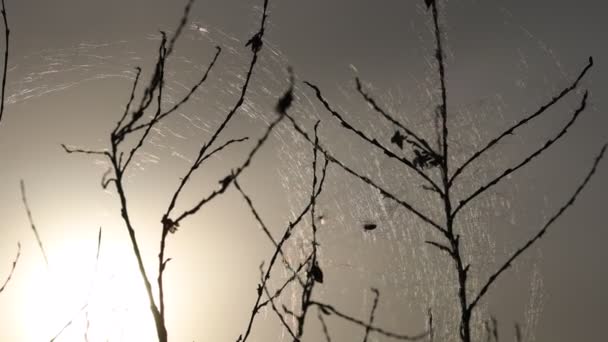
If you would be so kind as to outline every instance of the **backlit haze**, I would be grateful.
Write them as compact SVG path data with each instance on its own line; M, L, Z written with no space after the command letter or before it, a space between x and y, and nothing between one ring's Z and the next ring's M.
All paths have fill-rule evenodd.
M60 144L103 150L128 98L137 65L142 67L145 80L152 74L161 30L173 31L183 12L184 1L152 0L6 0L11 40L5 114L0 128L0 279L4 280L20 241L22 254L11 283L0 296L0 341L48 341L70 320L75 319L57 341L82 341L88 319L90 341L155 341L154 324L113 189L103 190L99 182L108 165L100 157L65 154ZM475 150L513 123L535 110L573 80L592 55L596 63L580 86L590 90L589 107L567 136L540 158L512 176L463 212L462 228L472 251L472 271L485 277L544 223L568 198L585 175L598 150L608 137L608 48L605 43L604 1L489 1L442 1L442 23L446 29L448 91L453 163L459 165ZM433 137L433 111L439 100L431 21L422 0L379 1L363 0L271 0L265 44L245 103L220 140L250 135L252 141L224 151L199 170L177 205L182 210L217 187L217 181L238 165L274 116L274 103L288 85L286 67L293 66L298 81L314 81L350 121L376 137L389 139L393 128L378 117L355 91L355 75L390 110L428 137ZM325 217L319 229L320 260L326 278L312 296L366 320L373 301L372 286L381 292L375 323L388 330L412 335L425 330L427 308L433 307L440 341L456 341L451 335L458 320L451 261L423 243L430 232L423 222L336 167L330 169L317 209ZM205 70L218 44L224 51L206 84L186 106L157 126L126 176L126 192L145 261L154 278L161 218L170 197L198 151L236 101L251 54L245 44L258 27L262 1L198 0L167 67L167 103L182 97ZM608 303L606 196L608 192L608 166L604 160L588 189L539 244L528 251L486 296L479 312L497 317L504 340L513 340L513 323L520 322L526 341L600 341L605 339L605 315ZM274 247L258 226L241 196L233 187L184 223L169 237L167 255L172 258L166 273L167 324L171 341L235 341L244 330L256 295L260 263L270 257ZM239 180L276 237L310 199L312 148L285 123L280 125ZM316 119L321 119L320 140L341 159L426 210L437 213L431 198L408 173L341 127L318 103L310 89L298 82L291 114L310 132ZM489 179L520 160L557 132L568 119L580 96L573 93L545 116L493 149L463 176L462 192L469 193L473 182ZM251 341L287 341L291 339L270 310L257 318ZM330 316L327 322L334 341L362 340L364 329ZM30 207L49 260L48 269L27 219L19 188L20 179L25 181ZM322 341L321 326L315 315L308 318L304 341ZM286 249L296 259L306 237L297 235ZM98 227L103 228L99 262L95 264ZM368 221L379 225L372 233L361 228ZM88 317L79 310L88 301Z

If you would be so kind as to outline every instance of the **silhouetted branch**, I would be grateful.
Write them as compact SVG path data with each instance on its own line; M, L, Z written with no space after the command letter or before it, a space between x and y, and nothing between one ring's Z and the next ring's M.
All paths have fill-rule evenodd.
M136 75L133 84L129 99L125 107L125 111L124 111L123 115L117 123L117 125L114 130L113 130L111 135L112 137L116 136L118 130L122 127L123 123L127 116L129 112L135 96L135 92L137 88L140 78L142 70L140 66L136 67ZM124 134L120 135L124 137Z
M339 311L334 307L330 305L321 303L316 301L311 301L310 304L316 306L327 315L334 314L339 317L345 320L362 327L367 328L371 331L397 340L418 341L424 339L428 334L428 332L421 333L416 335L407 335L394 333L383 329L376 326L369 325L363 321L345 314Z
M468 165L494 146L498 144L505 137L513 134L515 130L525 125L535 118L541 115L572 91L577 88L579 83L588 71L593 65L593 61L592 57L589 57L589 62L581 72L573 83L561 91L561 93L554 97L547 103L539 108L537 111L518 122L506 130L497 137L493 139L484 147L475 153L460 166L450 178L450 183L451 185L456 178Z
M365 100L376 112L380 114L393 124L400 128L404 131L410 136L414 138L416 146L434 154L438 154L433 149L427 142L426 140L422 138L392 116L388 112L382 108L380 106L374 98L366 92L363 89L360 79L358 77L355 78L357 90Z
M306 277L302 291L301 298L301 314L296 316L297 324L296 337L294 337L294 342L298 341L302 336L304 332L305 322L310 304L312 293L317 282L323 283L323 273L318 263L318 250L316 218L316 199L315 190L318 182L317 173L318 151L316 147L318 144L318 128L321 121L317 121L314 126L314 133L313 158L312 166L313 176L312 188L310 200L311 208L310 212L311 216L312 245L311 258L307 268ZM327 166L327 161L325 165Z
M208 149L211 147L230 121L241 107L244 102L253 72L258 60L258 55L261 49L261 45L257 48L252 50L253 54L238 100L229 112L208 141L201 148L193 165L182 179L169 205L164 217L169 217L173 209L181 190L190 177L191 174L198 168ZM267 16L268 4L268 0L264 0L264 3L260 28L254 37L258 37L260 45L264 34ZM204 198L193 210L196 212L206 202ZM221 194L225 191L224 185L222 187ZM184 215L191 215L184 212L181 217ZM179 219L174 221L178 222L182 219ZM280 113L280 119L283 113ZM216 195L212 194L211 196L215 197ZM270 129L266 132L269 133Z
M263 277L261 284L258 285L257 292L257 298L255 303L253 307L249 322L244 334L240 336L238 340L244 342L247 340L251 332L254 320L258 313L261 307L260 305L264 287L266 286L266 283L270 277L270 273L275 263L278 256L283 245L291 236L293 227L295 227L295 223L290 223L287 227L272 256L270 260L269 265ZM308 210L307 210L300 216L300 220L301 219ZM270 300L271 304L272 302L271 298Z
M232 144L244 141L248 138L229 140L223 145L208 152L228 123L244 102L247 91L261 48L263 35L267 18L268 0L264 0L264 7L259 31L255 36L261 41L255 42L251 61L237 102L207 143L200 149L199 154L186 177L182 178L182 182L172 199L167 213L161 217L162 231L158 262L158 302L154 297L151 283L143 265L143 259L127 207L127 198L123 183L124 174L138 151L146 141L153 127L162 119L178 110L182 105L190 100L192 96L207 79L219 56L222 49L218 48L201 79L190 89L184 97L167 109L163 109L162 100L165 83L165 66L168 56L172 53L176 42L188 21L187 20L193 1L189 1L175 33L169 39L163 31L158 52L158 56L150 82L145 88L139 104L132 110L135 93L140 79L141 69L138 69L125 110L110 136L111 147L110 151L92 151L63 147L69 153L97 154L107 156L111 163L113 172L107 173L102 177L102 186L107 187L110 183L114 183L121 202L121 215L124 221L145 287L151 311L155 321L159 341L163 342L167 341L167 333L164 320L165 306L163 280L163 274L168 261L164 256L167 235L177 229L181 220L195 213L206 203L225 191L232 181L248 166L259 149L267 139L273 128L282 120L282 115L272 122L262 137L250 152L242 165L220 181L221 187L189 210L184 212L174 222L169 217L181 190L188 180L191 173L207 159ZM143 131L136 139L133 147L125 148L122 144L131 133ZM144 114L154 103L157 107L151 118L146 122L141 123Z
M498 272L494 274L476 297L472 297L468 288L470 264L466 262L469 258L461 248L461 237L454 224L456 215L465 205L538 157L557 141L562 138L586 107L588 95L586 91L580 105L574 112L572 118L558 134L544 143L544 145L525 158L521 163L509 168L487 184L483 185L456 205L452 200L450 190L457 177L475 160L516 130L542 114L575 89L593 64L593 60L589 58L589 63L578 76L576 80L550 101L535 112L521 120L493 139L484 147L476 152L450 175L449 154L448 96L447 92L445 51L443 45L444 34L440 24L438 0L425 0L426 7L432 14L432 20L437 68L441 98L436 110L435 126L437 133L437 144L440 152L434 152L426 141L403 125L379 105L377 101L364 90L360 80L356 78L357 90L369 105L397 128L390 142L402 149L405 141L411 145L416 156L413 160L398 157L374 138L354 127L337 111L333 109L323 96L319 88L311 83L305 83L315 91L316 97L330 114L344 127L391 158L399 160L407 167L415 171L431 185L423 184L423 189L438 192L443 202L445 223L439 224L416 209L410 203L399 200L386 189L372 181L369 177L360 174L335 158L317 142L313 142L304 130L300 128L294 119L288 116L295 130L324 154L326 159L339 166L344 170L377 190L386 197L391 198L443 234L447 241L425 241L445 253L454 261L454 267L457 274L458 295L460 314L459 335L462 342L471 342L471 319L473 310L487 289L515 258L542 236L547 227L543 228L540 234L528 242L522 249L518 250ZM575 194L571 200L549 223L553 222L574 200L594 172L604 152L605 146L588 177ZM437 167L442 175L441 187L430 178L423 170ZM429 328L432 332L432 315L429 311ZM405 132L411 139L400 133Z
M318 312L317 310L318 315L318 318L321 324L323 333L326 339L326 342L331 342L331 339L327 325L323 317L323 313L321 307L318 307Z
M65 324L53 338L51 338L50 342L54 342L64 333L67 328L71 326L76 318L79 314L87 309L88 305L88 303L84 305L83 305L73 317Z
M270 273L275 264L278 255L282 253L282 245L292 236L293 230L310 210L311 210L313 203L322 192L326 177L328 163L327 159L322 169L322 175L318 183L317 189L313 191L309 202L296 218L294 221L289 223L281 239L278 243L272 256L270 262L263 279L262 284L258 284L258 296L252 310L248 324L245 333L239 336L238 340L236 341L245 342L249 336L253 325L254 320L260 309L269 302L262 302L261 299L263 291L270 276ZM269 297L269 301L274 299L276 297L276 293L275 296ZM286 283L282 288L288 284ZM307 261L304 265L308 264ZM288 116L284 114L283 116Z
M235 187L239 192L242 196L250 209L256 220L266 235L275 247L275 249L278 245L277 241L273 237L266 225L261 218L258 212L255 208L251 199L243 190L238 182L235 179L234 183Z
M172 197L169 205L165 215L168 216L175 206L178 198L186 184L189 180L191 176L202 164L206 160L215 154L221 151L225 148L232 144L245 141L249 139L248 136L240 139L232 139L228 141L208 154L202 156L195 161L188 172L186 174L181 180L179 185L177 189L174 193Z
M96 155L100 155L105 157L109 157L110 155L108 151L104 151L88 150L77 148L71 148L65 145L66 144L61 144L61 146L64 150L66 153L70 154L74 153L81 154Z
M157 95L156 97L157 101L157 108L153 118L136 144L128 154L127 159L122 167L123 171L126 170L129 164L138 150L142 147L144 142L151 131L155 123L157 123L162 110L162 99L165 82L164 78L165 68L165 64L167 56L167 48L166 46L167 38L165 33L161 31L162 38L158 53L159 57L157 67L158 78ZM132 123L136 123L137 118L134 116ZM154 89L151 95L153 95Z
M242 165L219 181L220 187L219 189L214 191L209 195L201 200L190 209L185 211L181 214L173 221L176 227L184 219L198 212L204 205L208 203L216 197L224 193L233 181L235 179L250 165L253 158L261 147L262 147L270 135L275 126L279 124L284 117L284 115L279 115L267 128L265 133L250 152L246 160Z
M10 29L8 25L5 2L6 1L2 0L1 5L2 3L2 8L1 12L3 19L5 35L5 48L3 68L2 75L2 79L0 101L0 123L1 123L4 111L5 101L5 92L7 75L8 65L9 49L10 33Z
M140 103L138 108L132 112L127 122L121 127L113 131L111 135L111 143L117 147L130 134L133 127L142 118L144 114L153 103L154 93L161 88L161 83L164 83L164 66L167 58L166 49L167 37L165 32L160 31L161 37L161 42L159 45L158 57L154 68L154 72L150 83L145 89ZM159 117L159 111L163 110L159 106L153 118L144 126L149 130L156 123L155 118ZM143 137L140 137L140 141L145 139L148 133L144 133ZM138 79L136 78L133 87L136 88ZM120 124L124 119L124 115L119 122ZM129 100L128 106L130 105L132 100ZM126 165L121 167L126 170Z
M276 240L272 236L268 228L261 218L253 203L251 199L243 190L236 179L235 179L234 184L236 188L245 200L256 220L266 235L273 244L275 248L278 248L278 244ZM295 277L303 287L304 283L303 280L298 276L297 271L293 269L287 258L281 248L279 251L285 265L293 275Z
M7 277L4 282L0 288L0 293L2 293L3 292L10 281L11 280L15 270L20 257L21 251L21 245L19 242L17 245L17 252L15 257L12 263L11 269Z
M203 76L189 91L184 97L169 109L162 113L158 117L155 121L157 122L178 110L184 103L188 102L191 97L198 89L207 79L210 72L216 63L222 49L218 45L216 48L216 52L212 60L209 64ZM134 127L129 130L129 133L137 131L144 128L154 123L150 122L148 123L139 125Z
M442 31L439 25L439 19L436 0L432 0L432 4L431 4L434 27L436 49L435 54L437 61L440 82L441 94L441 104L439 108L442 120L442 135L441 133L442 141L442 157L444 173L444 178L447 178L448 164L448 137L447 114L447 93L445 71L444 52L442 44Z
M373 325L374 321L375 311L377 307L379 298L379 292L377 289L373 288L372 287L372 291L375 295L374 301L372 307L370 314L370 319L369 317L368 325L366 328L364 337L363 342L367 342L371 329L369 328Z
M282 313L279 311L274 302L274 298L270 293L267 286L263 286L263 288L266 294L271 305L272 309L276 314L282 324L294 340L295 341L299 341L299 339L295 334L289 325L286 321ZM267 283L264 280L264 274L262 271L262 283L265 284Z
M552 216L538 233L529 240L521 247L513 253L503 265L494 273L493 273L485 283L469 306L469 310L472 310L477 305L479 301L486 293L490 287L502 273L510 267L512 262L539 240L548 230L551 225L568 209L573 205L579 195L586 186L596 171L600 161L604 156L608 144L605 144L597 156L590 170L582 182L567 202Z
M112 170L110 167L102 176L101 181L101 185L103 189L107 189L107 188L111 182L115 182L117 178L109 177L112 172Z
M37 243L45 261L46 266L48 269L49 264L46 252L43 244L33 220L32 214L30 208L28 204L25 188L25 184L23 180L20 181L20 186L22 197L22 202L26 210L27 215L31 228L34 233Z
M436 183L427 175L423 172L411 161L403 157L398 156L387 148L378 142L376 139L368 137L365 133L355 128L344 119L342 115L332 108L328 102L323 96L319 88L315 85L309 82L303 82L314 90L317 98L324 106L328 112L338 120L344 128L351 131L367 142L383 151L383 153L389 157L399 161L414 171L430 184L435 189L440 193L443 193Z
M447 246L437 242L428 240L424 242L435 247L442 251L447 253L448 255L453 257L453 251Z
M407 202L399 199L396 196L373 181L368 177L358 173L338 160L326 149L322 147L319 143L316 148L323 153L325 158L343 169L343 170L361 180L380 192L384 196L391 199L396 202L439 231L443 234L445 234L445 229ZM314 146L314 143L307 134L291 116L287 115L287 117L291 122L295 130Z
M163 38L163 42L161 46L163 53L159 53L159 58L157 62L155 70L149 85L145 90L138 109L134 111L130 122L119 130L117 128L112 135L122 140L128 134L134 131L133 126L142 117L144 112L148 109L152 102L155 90L159 88L161 82L164 82L164 64L168 57L172 54L176 41L180 37L184 27L187 23L191 8L194 0L189 0L184 8L184 12L176 29L167 46L165 38L165 33L161 31ZM137 126L135 131L153 125L161 119L161 115L164 117L177 108L175 108L164 114L158 113L152 121L143 125ZM218 51L212 63L205 74L204 79L206 79L207 74L217 59ZM188 98L204 80L195 86L187 96ZM137 77L134 86L134 90L137 85ZM119 127L124 118L119 121ZM130 107L131 99L127 107ZM178 104L178 108L183 102Z
M186 26L191 9L192 6L194 2L194 0L189 0L185 7L184 8L184 12L178 25L175 32L174 33L171 40L169 42L167 49L167 56L171 55L173 51L176 42L179 37L180 37L184 27Z
M579 107L574 112L572 117L562 129L554 138L547 140L545 144L517 165L506 170L499 176L481 187L459 203L459 204L452 213L452 217L455 217L458 212L468 203L477 196L485 192L503 179L526 165L539 156L558 140L565 135L567 131L574 123L581 113L585 110L588 96L588 92L586 91L583 96Z
M100 251L102 238L102 227L100 227L98 231L97 246L96 252L95 267L95 271L97 271L98 267L99 259L100 255Z
M300 283L300 286L304 287L304 282L299 278L299 274L304 267L309 264L312 257L311 253L296 269L292 271L292 275L288 279L284 281L283 285L277 289L271 297L266 300L261 302L259 305L260 309L265 306L269 303L270 299L274 299L279 297L288 285L292 283L295 279L299 279Z
M428 319L429 335L428 333L429 338L429 342L434 342L434 332L433 317L432 310L430 307L428 310Z

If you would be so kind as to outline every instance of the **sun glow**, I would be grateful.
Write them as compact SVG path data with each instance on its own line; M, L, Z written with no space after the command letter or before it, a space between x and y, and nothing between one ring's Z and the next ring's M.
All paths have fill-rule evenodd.
M134 258L123 245L104 240L101 254L97 263L95 247L91 248L91 241L67 240L55 245L49 252L49 264L48 269L42 261L39 267L30 270L29 275L26 304L21 314L22 330L28 332L27 341L48 341L60 333L56 341L140 341L154 340L155 336L152 317L148 310L149 306L141 279L137 271Z

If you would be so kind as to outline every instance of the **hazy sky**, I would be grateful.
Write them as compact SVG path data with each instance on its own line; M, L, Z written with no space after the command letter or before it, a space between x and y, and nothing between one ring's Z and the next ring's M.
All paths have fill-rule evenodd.
M114 192L101 190L99 179L107 167L101 159L67 155L60 150L60 143L102 149L126 101L135 65L149 73L158 41L158 29L173 30L184 8L181 0L6 0L11 36L6 112L0 128L0 279L8 272L18 241L23 244L22 257L9 288L0 295L0 341L47 341L77 312L92 288L91 328L99 339L148 340L152 323L132 256ZM607 138L608 48L605 43L604 1L447 1L441 20L447 30L448 61L447 76L454 163L461 163L477 147L545 102L573 79L592 55L596 63L580 87L590 90L589 108L564 138L541 158L514 175L466 211L460 226L471 254L472 271L483 279L568 199ZM392 128L373 114L355 92L353 78L359 75L379 100L409 124L432 138L430 115L438 100L430 19L422 0L392 1L336 0L270 0L270 21L265 46L246 105L222 138L259 135L272 116L273 103L287 85L284 68L294 66L298 79L316 82L353 123L382 140L390 138ZM428 230L418 219L371 193L368 187L333 167L319 205L327 220L320 233L321 261L327 280L313 296L365 319L372 304L371 286L382 291L376 322L387 329L405 334L423 331L426 309L433 306L442 338L451 342L456 304L450 261L423 244ZM196 0L189 24L169 64L168 101L184 93L206 66L217 44L225 50L207 85L192 102L155 132L128 177L127 186L145 257L154 268L160 213L195 152L236 98L249 55L244 44L258 26L261 1ZM598 341L605 337L604 317L608 304L608 275L603 261L608 260L605 195L608 191L608 166L605 161L573 209L491 289L480 311L481 318L498 317L504 337L512 337L513 322L521 322L529 341ZM256 224L242 199L233 189L182 226L169 242L168 327L173 341L234 341L245 327L259 278L258 265L270 256L272 247ZM311 150L286 127L281 125L241 181L276 236L305 202L309 193ZM308 88L298 85L294 113L309 130L315 117L321 119L321 139L346 162L433 213L433 203L408 174L340 128L315 100ZM463 192L523 158L564 125L580 96L573 93L554 110L495 149L463 178ZM197 177L184 196L183 208L216 186L216 182L244 157L245 145L214 159ZM46 270L20 200L19 179L25 179L32 209L49 257L51 268ZM260 316L252 341L288 340L271 313ZM329 317L329 330L338 342L362 338L361 329ZM99 272L93 274L96 234L101 225L104 229ZM65 341L82 340L82 316L65 333ZM313 314L305 336L306 341L319 341L320 326ZM361 231L362 222L376 221L380 228L371 235ZM306 238L299 235L289 248L294 259Z

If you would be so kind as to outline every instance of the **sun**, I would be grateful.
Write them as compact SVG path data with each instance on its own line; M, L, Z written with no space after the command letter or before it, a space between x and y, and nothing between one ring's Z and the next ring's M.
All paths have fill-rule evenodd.
M48 269L42 261L38 267L29 270L26 293L27 299L21 313L22 331L27 331L27 341L48 341L60 333L56 341L146 341L155 339L155 330L143 284L134 260L125 245L109 240L104 241L100 258L96 261L96 249L91 247L91 241L65 240L49 248L49 262Z

